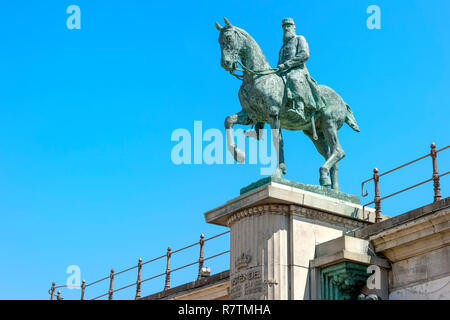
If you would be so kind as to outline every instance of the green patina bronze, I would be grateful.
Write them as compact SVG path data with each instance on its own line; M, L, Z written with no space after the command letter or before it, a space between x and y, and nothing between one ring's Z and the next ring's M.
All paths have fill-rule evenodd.
M349 202L356 204L360 204L360 199L357 195L352 195L328 188L322 186L305 184L290 180L284 179L283 177L273 176L268 176L257 181L245 187L240 189L240 195L242 195L272 182L278 183L292 187L315 193L337 199Z
M321 270L321 294L322 300L357 300L369 276L367 272L367 266L350 262L344 262L326 267Z
M259 140L261 136L259 130L264 128L264 124L269 124L272 131L272 137L277 155L277 167L272 176L280 178L286 173L286 167L284 159L283 142L281 129L302 131L311 139L319 153L325 158L325 162L320 168L320 186L329 187L335 190L339 190L338 179L338 161L343 158L345 154L338 140L337 131L346 123L356 131L360 131L351 109L334 90L326 86L317 84L315 80L311 78L305 64L309 57L309 51L307 43L304 37L296 35L294 22L291 18L283 19L282 27L284 31L283 46L280 51L278 67L274 69L271 68L262 51L254 39L244 30L234 26L226 19L224 28L216 22L216 28L220 31L219 40L221 51L221 64L223 68L243 81L239 91L239 99L242 107L241 111L226 118L225 123L227 134L227 149L232 153L235 160L241 163L245 161L245 153L236 147L233 136L233 126L237 124L255 126L255 131L246 132L246 136L255 138ZM236 70L244 72L242 76L234 74Z

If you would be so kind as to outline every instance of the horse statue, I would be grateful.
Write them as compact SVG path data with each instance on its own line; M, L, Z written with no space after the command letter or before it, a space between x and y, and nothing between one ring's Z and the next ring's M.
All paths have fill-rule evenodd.
M272 176L282 177L287 172L284 160L283 140L281 129L297 131L301 130L311 139L319 153L325 158L325 162L320 168L320 185L339 191L338 178L338 161L344 158L345 154L339 142L337 132L342 127L344 122L359 133L359 129L351 109L335 91L325 85L319 85L319 93L325 104L324 108L309 117L303 118L294 113L288 111L285 84L282 77L277 73L277 69L271 68L257 42L244 30L234 26L225 18L225 26L221 26L216 21L216 28L220 31L219 42L221 49L221 66L226 70L243 81L239 91L239 99L242 107L241 111L226 118L225 123L228 151L232 153L235 160L240 163L245 162L245 153L236 146L233 135L233 125L255 125L255 132L244 132L249 137L261 139L259 132L266 124L270 124L273 142L277 153L277 166ZM236 70L244 72L242 76L234 73Z

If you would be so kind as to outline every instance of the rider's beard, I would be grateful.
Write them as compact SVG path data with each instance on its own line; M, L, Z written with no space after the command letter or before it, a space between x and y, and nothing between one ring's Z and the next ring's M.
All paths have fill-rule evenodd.
M295 38L295 33L291 31L285 31L283 35L283 42L285 42L293 38L294 36Z

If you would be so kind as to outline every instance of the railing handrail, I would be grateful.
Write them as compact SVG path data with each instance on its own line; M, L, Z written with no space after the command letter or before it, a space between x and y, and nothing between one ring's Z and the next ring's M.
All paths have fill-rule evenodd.
M171 273L177 271L195 264L199 263L199 261L195 261L195 262L190 263L177 268L170 271ZM138 284L134 282L130 284L112 291L114 293L118 291L120 291ZM166 272L165 272L155 276L139 281L142 283L162 276L166 274ZM230 252L230 250L228 250L214 255L210 257L204 259L204 261L211 259L216 257ZM103 295L96 297L90 300L97 300L97 299L102 297L108 295L108 293L103 294Z
M440 152L450 148L450 145L449 145L438 150L436 150L436 144L432 143L430 147L431 148L430 153L392 169L380 174L377 168L374 168L373 173L373 177L362 182L361 187L361 191L362 197L366 197L368 193L367 189L364 193L364 187L365 183L374 180L375 192L374 201L366 204L365 203L363 207L373 204L375 204L376 216L376 222L379 222L381 219L381 201L403 192L414 188L421 185L429 182L434 181L434 202L438 201L442 198L440 191L440 178L450 173L450 170L442 174L439 174L437 168L437 154ZM426 158L431 156L433 167L433 175L431 179L425 180L414 185L395 192L384 197L380 197L379 186L379 179L383 176L421 160Z
M140 285L144 282L166 275L166 280L164 290L170 289L170 275L171 273L195 264L199 263L199 269L198 278L201 278L201 269L203 266L203 262L216 257L230 252L230 250L225 251L206 258L203 257L203 249L205 242L230 233L230 230L211 237L204 240L204 234L200 235L200 240L192 244L176 250L172 252L169 246L167 253L158 257L152 259L142 263L142 258L140 258L138 264L123 270L116 272L112 269L110 275L88 284L87 285L84 279L82 285L64 285L56 286L54 281L48 292L51 296L51 300L54 300L54 296L55 290L60 288L77 287L82 289L81 300L84 300L85 289L93 285L104 281L110 278L110 289L105 293L90 300L95 300L105 296L109 296L109 300L111 300L115 292L120 291L133 286L137 286L135 299L140 298ZM170 257L174 254L195 246L200 244L200 258L194 262L177 268L173 270L170 270ZM167 262L166 271L158 275L142 280L140 279L142 266L161 259L165 257L167 258ZM113 281L115 276L126 272L138 268L138 278L136 282L114 290L113 287ZM57 299L61 301L60 291L58 291Z

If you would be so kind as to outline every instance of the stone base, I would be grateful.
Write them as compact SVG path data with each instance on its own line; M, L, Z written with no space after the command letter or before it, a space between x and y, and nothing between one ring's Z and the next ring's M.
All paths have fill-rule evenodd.
M329 197L349 202L356 204L360 204L360 199L357 195L352 195L338 191L325 187L317 185L312 185L300 183L295 181L289 180L275 176L268 176L250 184L240 190L240 195L242 195L260 187L264 185L272 183L272 182L281 184L303 190L315 193Z
M302 184L288 184L276 182L272 178L261 186L247 187L245 192L240 196L215 209L205 213L206 222L230 227L230 300L247 299L311 299L310 271L310 260L314 259L316 245L339 237L353 230L369 225L375 221L375 213L373 209L363 207L353 202L305 190Z

